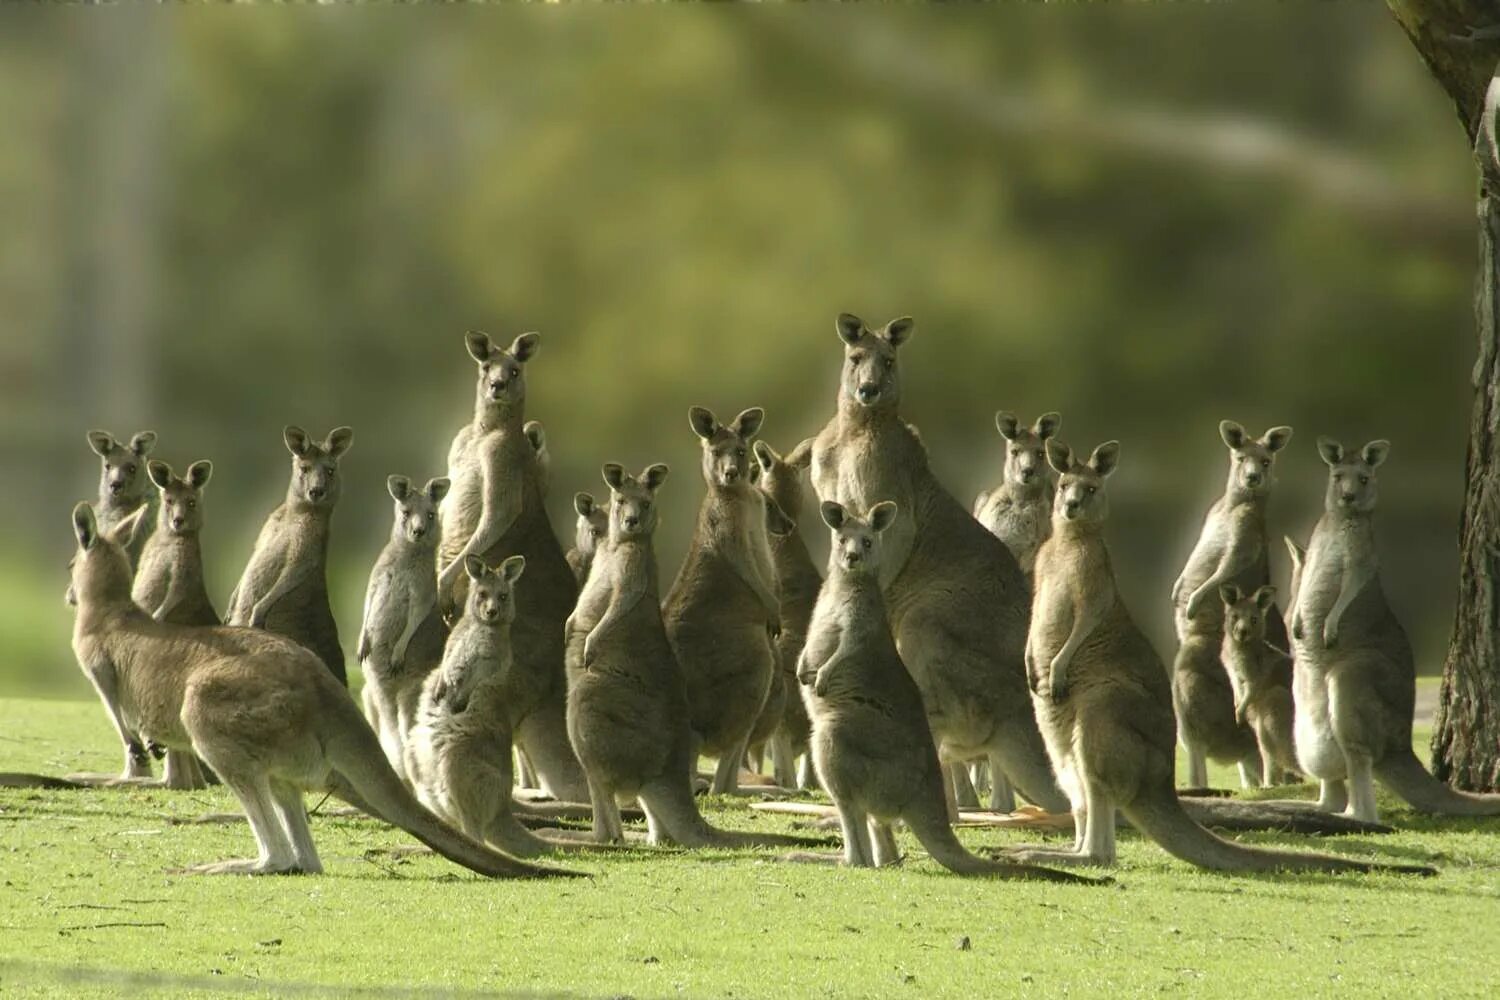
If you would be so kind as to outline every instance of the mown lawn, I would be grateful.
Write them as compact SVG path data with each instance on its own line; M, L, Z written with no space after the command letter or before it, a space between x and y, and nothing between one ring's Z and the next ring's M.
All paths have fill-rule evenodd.
M0 791L0 995L68 997L300 993L424 996L453 993L673 996L906 996L1174 994L1193 996L1494 996L1500 969L1500 821L1426 820L1384 803L1400 834L1325 841L1325 849L1379 858L1432 860L1444 870L1437 879L1360 876L1230 877L1200 873L1125 832L1115 886L1061 887L961 879L942 870L915 849L901 869L871 872L782 864L772 851L586 859L593 879L520 883L483 881L432 856L394 860L369 851L410 842L372 820L321 816L313 822L328 873L322 877L206 878L165 874L170 867L253 852L246 826L172 825L169 820L232 807L228 794L145 791ZM95 703L0 700L0 770L113 770L120 754ZM735 802L713 801L707 806L713 822L738 828L793 829ZM1017 832L965 831L971 846L1021 841ZM1315 838L1259 835L1247 839L1311 847Z

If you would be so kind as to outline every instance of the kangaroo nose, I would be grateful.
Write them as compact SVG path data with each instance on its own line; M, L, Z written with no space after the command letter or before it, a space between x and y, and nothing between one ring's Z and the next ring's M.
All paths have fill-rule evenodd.
M725 482L735 482L739 477L739 470L734 467L729 467L724 470L722 475Z
M413 536L418 539L424 537L426 533L426 529L425 525L417 525L412 530Z
M624 518L624 525L628 528L635 528L639 525L640 517L633 515L629 515Z
M319 486L313 486L308 491L308 495L311 500L316 501L322 499L326 494L326 488Z
M175 529L179 529L183 527L187 520L182 516L178 515L171 518L171 526Z
M120 481L111 481L108 486L108 489L111 494L118 494L124 489L124 483Z
M862 402L868 403L874 400L878 396L879 392L878 386L873 383L862 383L857 390L858 399Z

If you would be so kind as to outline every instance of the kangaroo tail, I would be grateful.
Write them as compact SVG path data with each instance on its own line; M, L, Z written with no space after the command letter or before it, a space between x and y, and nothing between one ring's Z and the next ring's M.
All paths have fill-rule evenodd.
M1426 813L1465 816L1500 815L1500 794L1478 794L1459 791L1445 784L1428 772L1410 749L1403 747L1387 755L1374 769L1377 776L1394 792L1417 810Z
M1107 884L1111 879L1098 879L1061 870L1028 864L997 861L979 857L968 851L957 838L946 818L946 809L940 799L932 803L933 808L915 810L903 817L913 833L932 858L949 870L961 875L986 876L996 878L1091 884Z
M584 873L528 864L482 846L444 824L418 802L389 765L377 738L350 700L333 701L327 716L332 724L325 732L325 749L333 768L331 790L366 812L406 831L441 855L480 874L496 878L532 878L556 875L580 875Z
M1142 794L1122 811L1131 824L1175 857L1206 869L1226 871L1251 871L1376 872L1435 875L1435 870L1426 866L1388 865L1356 861L1332 855L1283 851L1250 847L1222 839L1192 821L1169 786Z

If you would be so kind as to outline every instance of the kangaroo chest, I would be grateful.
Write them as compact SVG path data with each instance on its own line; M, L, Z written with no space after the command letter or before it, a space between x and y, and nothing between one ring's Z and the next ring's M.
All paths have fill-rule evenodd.
M1368 544L1361 526L1352 523L1331 524L1324 520L1315 531L1302 569L1296 601L1305 626L1309 623L1317 623L1320 627L1339 596L1348 559L1357 548Z

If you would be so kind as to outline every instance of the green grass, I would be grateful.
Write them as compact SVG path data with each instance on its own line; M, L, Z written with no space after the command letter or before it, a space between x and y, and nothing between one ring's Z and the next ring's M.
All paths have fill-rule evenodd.
M940 869L903 838L911 857L900 870L856 871L777 863L774 852L720 852L571 862L597 873L591 880L534 883L486 882L433 857L365 859L367 850L410 842L372 820L319 817L313 821L328 874L321 877L207 878L165 874L172 866L253 853L247 826L172 826L166 820L231 807L228 794L148 791L0 791L0 997L358 993L428 996L437 991L656 996L908 996L1159 994L1253 997L1273 989L1283 996L1490 995L1500 970L1500 821L1427 820L1383 801L1397 835L1331 839L1317 846L1373 858L1432 860L1444 870L1436 880L1379 876L1221 876L1198 872L1131 834L1123 834L1117 884L1100 889L965 880ZM95 703L0 700L0 770L115 770L120 753ZM743 829L793 829L735 802L713 801L707 808L713 822ZM1021 841L1019 833L965 831L970 846ZM1252 835L1246 840L1312 847L1314 838Z

